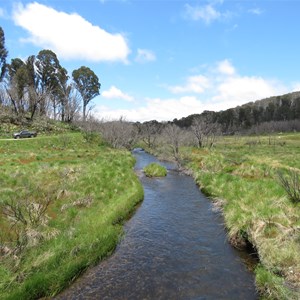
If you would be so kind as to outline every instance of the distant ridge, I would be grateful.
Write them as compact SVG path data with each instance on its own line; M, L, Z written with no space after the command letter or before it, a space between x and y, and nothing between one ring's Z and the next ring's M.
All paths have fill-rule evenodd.
M237 107L217 112L211 111L205 111L200 114L193 114L178 120L174 118L173 123L181 127L186 128L191 126L194 119L200 118L209 123L218 123L223 133L234 133L238 131L254 131L256 130L260 132L269 131L300 131L300 91L294 92L278 96L274 96L252 102L247 103Z

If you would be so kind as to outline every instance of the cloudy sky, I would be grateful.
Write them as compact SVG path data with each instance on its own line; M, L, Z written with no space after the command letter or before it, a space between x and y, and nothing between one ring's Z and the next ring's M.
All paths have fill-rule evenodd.
M56 53L62 65L70 72L84 65L92 69L101 80L101 95L93 100L93 114L100 118L116 119L121 116L131 121L162 120L171 120L207 110L218 111L267 97L300 90L300 42L299 38L300 18L300 1L282 0L237 1L231 0L87 0L64 0L26 1L0 0L0 25L4 31L10 59L18 57L24 59L44 49L50 49Z

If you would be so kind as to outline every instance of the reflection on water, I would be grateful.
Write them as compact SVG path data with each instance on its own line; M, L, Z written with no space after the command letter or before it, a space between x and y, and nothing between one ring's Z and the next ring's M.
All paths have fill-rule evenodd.
M222 218L211 210L211 204L201 193L191 178L176 171L175 166L169 163L163 163L169 170L166 178L152 179L141 176L145 192L144 201L130 221L125 226L125 234L123 239L112 256L87 272L70 288L56 298L59 299L258 299L255 291L253 274L247 270L239 255L226 241L226 237L222 223ZM142 151L135 151L134 154L137 159L136 170L140 170L150 162L157 161L154 157Z

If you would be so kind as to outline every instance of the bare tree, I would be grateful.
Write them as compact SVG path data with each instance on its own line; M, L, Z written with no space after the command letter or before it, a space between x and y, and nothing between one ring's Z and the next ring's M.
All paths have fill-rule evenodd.
M157 140L158 136L162 129L162 124L155 120L153 121L146 122L137 125L138 127L139 133L142 140L146 145L146 146L150 148L154 148Z
M102 138L114 148L125 148L131 150L136 142L138 138L138 131L136 126L132 123L128 122L121 117L118 121L102 121L100 125L100 131Z
M196 140L198 148L204 147L205 145L209 147L210 148L214 145L216 138L217 134L220 132L219 127L217 123L212 123L209 117L202 117L198 118L195 118L192 123L191 130Z
M164 139L170 147L173 155L173 157L178 164L180 164L180 159L179 148L182 142L184 134L183 135L183 130L178 126L174 124L168 124L164 129L162 135Z

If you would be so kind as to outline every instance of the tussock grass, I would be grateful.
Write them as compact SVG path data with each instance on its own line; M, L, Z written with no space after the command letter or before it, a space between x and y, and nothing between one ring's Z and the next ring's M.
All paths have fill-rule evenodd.
M115 248L122 233L122 225L143 197L143 190L133 170L134 159L128 151L113 150L102 145L101 140L97 139L87 142L80 133L23 140L0 141L0 259L0 299L36 299L55 295L67 286L85 270L111 253ZM45 198L50 200L43 215L34 222L29 221L35 211L32 207L38 208L45 203ZM13 217L7 213L7 203L15 203L25 221Z
M167 169L164 167L156 163L151 163L145 167L144 168L143 170L146 176L149 177L163 177L167 176Z
M219 141L215 148L210 151L199 149L185 148L185 159L189 161L189 167L193 170L196 181L204 192L216 201L218 207L222 209L229 238L235 246L240 247L245 239L252 243L259 255L260 263L256 270L256 282L258 291L265 297L269 299L300 299L300 206L289 199L288 195L278 179L278 172L284 170L295 172L299 175L300 165L300 133L293 134L253 137L226 137ZM258 141L254 143L248 141Z

